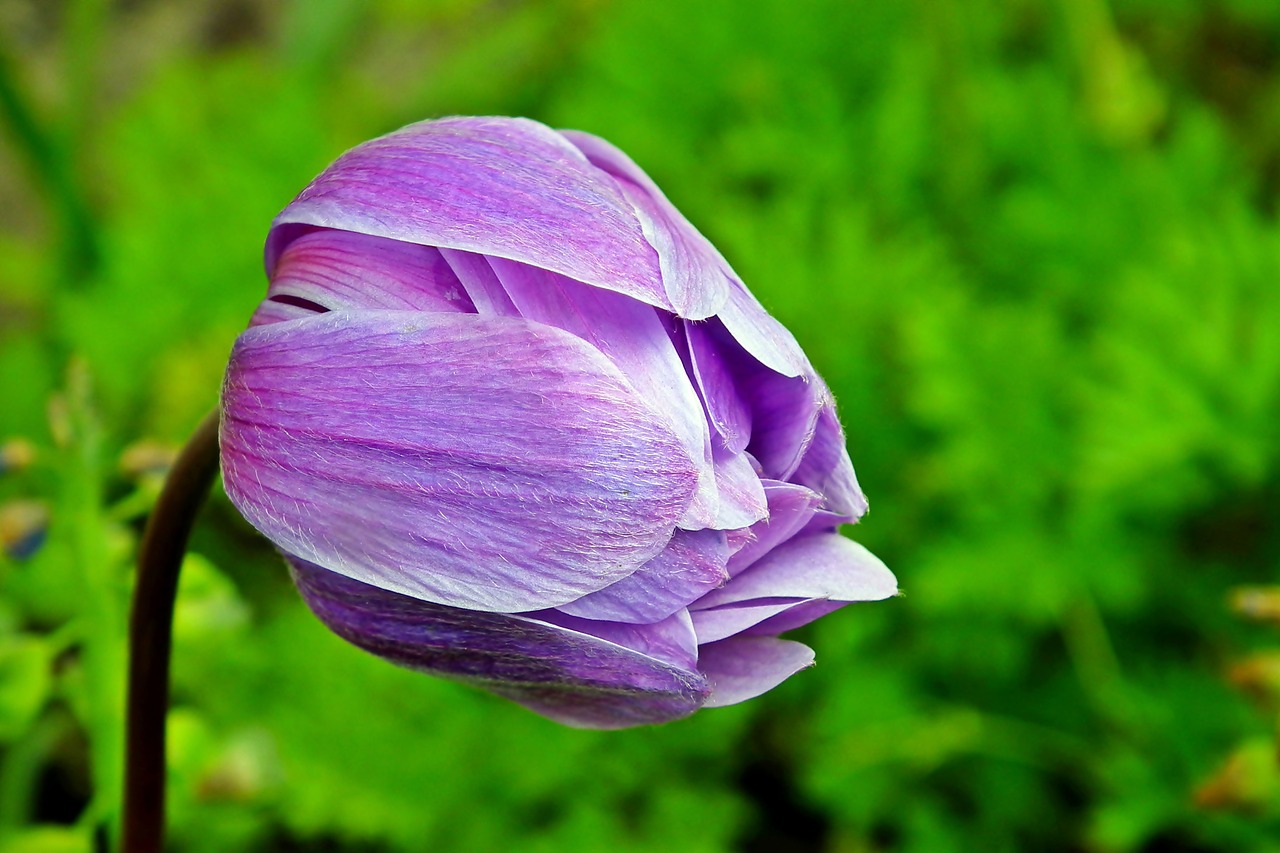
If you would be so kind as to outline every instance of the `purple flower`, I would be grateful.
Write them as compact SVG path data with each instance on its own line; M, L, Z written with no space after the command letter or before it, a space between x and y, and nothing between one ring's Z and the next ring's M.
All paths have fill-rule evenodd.
M830 394L791 335L749 293L723 258L624 154L598 138L518 118L453 118L415 124L346 152L276 218L265 246L270 290L233 350L223 390L221 440L225 489L244 516L284 552L305 601L331 629L354 644L402 665L478 685L569 725L610 728L665 721L757 696L813 662L811 649L776 636L854 601L880 600L897 592L894 577L874 556L836 531L866 512Z

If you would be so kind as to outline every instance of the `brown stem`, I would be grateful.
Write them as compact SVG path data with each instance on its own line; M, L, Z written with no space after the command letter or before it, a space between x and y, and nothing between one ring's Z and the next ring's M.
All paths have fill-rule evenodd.
M121 848L124 853L161 853L163 847L165 798L165 727L169 696L169 666L173 614L180 570L195 517L219 471L218 418L216 409L201 422L171 469L145 530L139 553L138 572L131 613L124 795Z

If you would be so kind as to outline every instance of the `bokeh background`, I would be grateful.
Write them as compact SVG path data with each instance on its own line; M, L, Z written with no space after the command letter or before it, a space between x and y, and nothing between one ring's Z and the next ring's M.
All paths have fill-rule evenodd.
M334 639L301 607L278 560L217 492L198 529L178 608L170 786L174 851L993 851L1280 851L1280 790L1274 756L1280 634L1259 617L1277 601L1238 589L1275 582L1280 552L1280 7L1274 0L458 0L190 0L0 0L0 743L0 852L81 853L112 835L120 796L123 634L137 533L171 453L215 400L227 351L265 289L259 247L271 217L342 149L416 119L447 114L518 114L603 135L629 152L727 256L765 304L794 331L836 393L872 513L852 532L897 570L906 597L847 609L800 632L820 663L760 700L662 727L618 733L569 731L479 692L393 668Z

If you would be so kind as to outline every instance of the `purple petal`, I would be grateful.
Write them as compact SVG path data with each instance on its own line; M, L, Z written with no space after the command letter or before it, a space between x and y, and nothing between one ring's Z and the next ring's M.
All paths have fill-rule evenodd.
M822 385L805 377L792 378L784 376L755 362L741 365L736 384L752 413L752 432L748 450L760 463L765 477L787 481L796 469L813 438L824 400Z
M795 338L784 326L770 315L749 291L736 281L728 299L718 316L734 339L750 354L765 366L785 376L792 377L808 376L812 371L807 359Z
M712 526L717 529L728 530L745 528L766 518L768 514L767 498L760 478L747 454L743 453L735 454L717 447L713 452L715 479L718 491L718 512Z
M639 623L651 623L667 617L728 580L726 565L729 552L726 533L718 530L677 531L666 548L634 573L604 589L557 608L564 613L589 619Z
M855 521L867 512L868 502L860 488L848 453L844 432L837 417L834 402L825 394L826 398L816 425L814 436L790 480L808 486L823 495L825 508L847 519L846 523Z
M481 255L449 249L439 249L440 254L457 277L479 314L487 316L519 317L519 312L493 269L489 259Z
M862 546L837 533L801 536L790 540L775 548L724 587L710 592L696 603L695 608L702 609L761 599L784 598L804 599L817 598L846 602L882 600L897 594L896 579L883 563Z
M697 640L690 615L687 610L681 608L661 619L649 624L633 624L581 618L566 614L558 609L519 614L599 639L645 655L690 672L696 671L698 652Z
M766 519L753 525L751 529L752 537L730 560L729 569L731 574L736 576L764 556L802 530L813 516L821 502L822 497L806 487L772 480L762 482L768 505L768 515Z
M691 370L699 379L708 417L728 447L742 444L744 432L750 430L745 447L761 465L764 476L774 479L789 479L813 438L820 412L830 396L822 382L808 369L799 376L788 376L766 365L743 349L718 319L689 328L687 347Z
M709 431L700 400L655 309L620 294L585 285L542 269L497 258L490 265L520 316L564 330L594 345L620 369L635 389L655 410L665 417L699 471L699 486L681 527L700 529L714 525L719 502Z
M397 664L482 687L517 702L545 716L571 726L608 729L663 722L686 716L699 708L709 691L708 683L691 666L675 665L665 658L679 655L692 661L684 634L690 634L687 622L664 626L645 641L660 652L654 655L528 616L470 611L428 603L359 582L295 558L289 558L294 580L309 607L330 629L354 645Z
M775 636L799 628L849 605L849 601L823 600L814 599L801 602L744 630L743 634L749 636Z
M815 600L785 599L745 604L735 604L717 608L691 611L691 617L699 643L705 644L719 641L738 634L806 602Z
M308 305L290 300L280 301L268 299L260 303L250 320L249 327L283 322L310 317L318 313L323 313L318 306Z
M726 448L736 453L746 449L751 433L751 412L741 394L737 391L731 369L714 335L706 324L683 322L682 327L686 337L692 372L696 378L709 420Z
M704 319L719 313L729 295L731 270L719 252L670 202L658 187L626 154L602 139L579 131L568 130L560 132L596 166L614 177L634 209L647 240L657 251L666 292L677 315L688 319Z
M850 524L857 520L853 516L837 513L823 509L819 509L805 526L801 532L805 534L816 533L835 533L841 525Z
M268 301L301 300L330 310L385 309L475 313L475 309L459 281L436 249L367 235L323 229L304 234L289 244L280 256L269 290Z
M526 119L486 118L450 118L414 124L348 151L311 183L276 219L267 243L266 266L270 278L285 247L304 226L320 226L521 261L670 310L674 308L664 288L658 256L646 239L632 206L613 179L594 168L578 150L550 128Z
M745 528L727 531L727 535L729 551L731 557L739 552L753 540L754 536L750 528Z
M722 707L738 703L758 696L772 689L797 672L814 664L814 653L810 648L800 643L765 637L736 637L701 647L699 667L711 684L712 694L703 707Z
M600 352L565 332L521 319L418 312L371 311L356 313L332 312L301 320L251 328L236 341L223 390L222 452L225 489L243 515L282 549L350 577L432 602L484 610L520 611L558 606L614 583L640 568L666 546L692 495L697 476L675 436Z

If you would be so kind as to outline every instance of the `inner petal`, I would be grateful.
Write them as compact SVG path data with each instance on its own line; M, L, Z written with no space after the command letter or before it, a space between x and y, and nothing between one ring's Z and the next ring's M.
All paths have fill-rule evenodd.
M699 486L682 527L695 530L716 525L719 500L708 426L700 401L656 309L626 296L578 282L540 268L492 257L490 265L520 316L565 330L592 344L618 367L639 393L665 416L699 470Z
M332 229L317 229L294 239L282 252L269 287L268 301L300 308L333 310L385 309L461 313L475 313L476 309L458 278L437 249L394 240Z
M654 622L667 617L709 591L724 584L729 577L726 565L729 554L727 534L722 531L705 529L697 531L677 530L665 549L634 573L604 589L557 608L565 613L590 619L640 623Z

